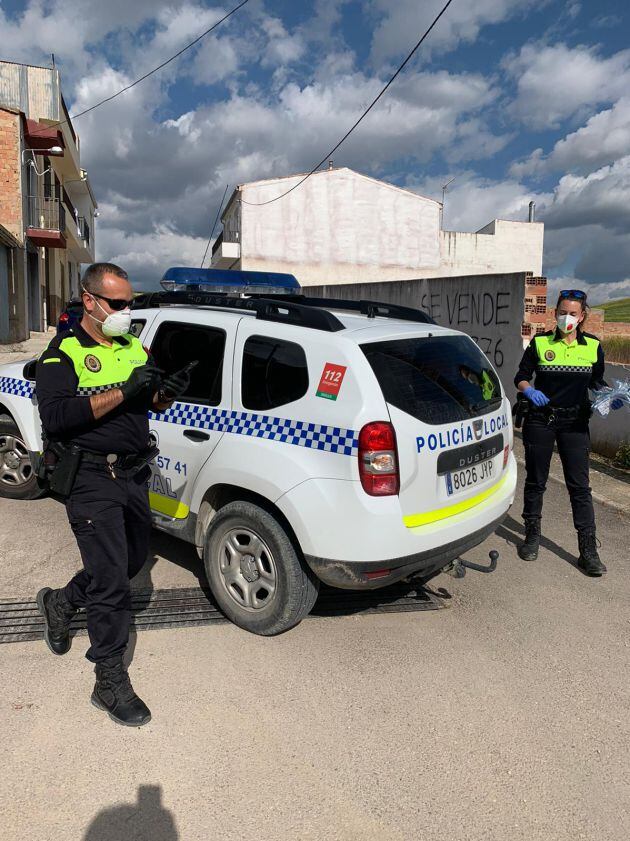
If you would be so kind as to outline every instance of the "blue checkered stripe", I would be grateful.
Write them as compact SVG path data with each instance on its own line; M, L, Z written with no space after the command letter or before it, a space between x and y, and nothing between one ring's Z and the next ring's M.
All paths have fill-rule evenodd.
M0 393L4 393L16 396L30 399L33 394L33 385L29 381L4 376L0 376Z
M160 414L150 413L149 417L154 420L202 429L266 439L282 443L350 456L355 455L358 450L358 436L355 431L337 427L333 427L257 414L219 409L191 404L175 403L169 410Z
M120 387L125 383L121 382L104 385L85 387L78 387L76 393L77 396L85 397L103 393Z

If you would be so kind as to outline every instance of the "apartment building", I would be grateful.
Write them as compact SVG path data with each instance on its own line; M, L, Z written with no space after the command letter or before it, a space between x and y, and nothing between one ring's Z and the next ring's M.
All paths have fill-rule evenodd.
M87 174L80 163L80 141L71 122L61 90L59 71L54 67L42 67L0 61L0 225L6 232L0 240L0 305L6 309L5 317L0 320L0 342L16 342L27 338L31 331L41 331L49 324L55 324L67 300L78 294L82 266L95 260L94 219L97 214L97 205Z

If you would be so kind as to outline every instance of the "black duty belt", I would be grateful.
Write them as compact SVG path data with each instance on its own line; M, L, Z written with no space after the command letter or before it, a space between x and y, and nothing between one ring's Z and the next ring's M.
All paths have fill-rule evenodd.
M530 406L528 415L540 418L545 421L548 425L552 425L557 422L568 422L580 420L588 421L591 414L591 409L590 404L568 407L554 407L547 405L542 407Z
M82 462L86 463L101 464L111 468L114 467L124 470L130 470L147 463L154 458L157 453L157 448L155 448L155 453L152 449L142 453L121 455L113 453L107 454L95 453L82 450Z

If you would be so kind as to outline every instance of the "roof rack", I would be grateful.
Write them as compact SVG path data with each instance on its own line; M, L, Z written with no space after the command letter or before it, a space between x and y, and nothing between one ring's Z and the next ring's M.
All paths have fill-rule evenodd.
M280 299L268 299L261 297L241 298L224 294L215 294L199 291L164 292L144 293L136 297L132 305L132 309L149 309L172 305L206 306L224 309L234 309L256 312L256 319L293 325L330 332L337 332L346 328L336 316L324 309L307 306L302 306L301 296L291 296L295 300L288 300L284 297Z
M332 309L355 311L365 315L369 318L383 317L428 324L436 324L435 320L422 310L389 303L364 300L354 300L300 296L299 301L302 306L307 306ZM287 296L284 300L296 300L295 296Z

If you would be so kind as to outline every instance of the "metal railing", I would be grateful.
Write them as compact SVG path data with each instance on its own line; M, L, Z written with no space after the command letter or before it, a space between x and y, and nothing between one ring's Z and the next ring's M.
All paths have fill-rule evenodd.
M58 198L45 198L38 196L27 196L25 200L27 204L27 223L29 227L38 229L64 232L66 228L66 212L61 200Z

